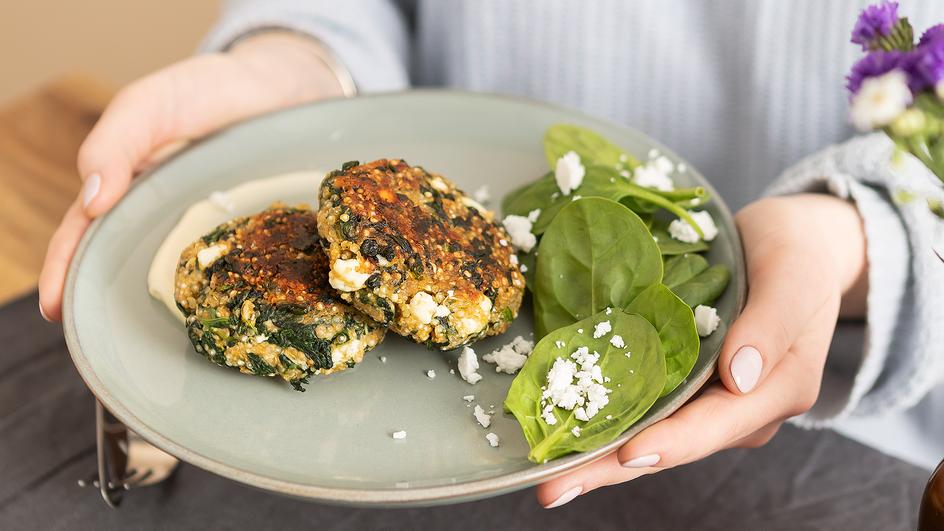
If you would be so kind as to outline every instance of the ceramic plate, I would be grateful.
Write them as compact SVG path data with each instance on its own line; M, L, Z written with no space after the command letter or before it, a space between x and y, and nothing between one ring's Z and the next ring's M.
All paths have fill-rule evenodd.
M391 334L353 370L314 380L305 393L294 392L285 382L247 376L212 365L193 351L183 327L146 289L147 269L160 243L189 205L245 181L301 170L337 168L343 161L398 157L448 176L467 192L488 184L495 206L504 194L546 172L541 139L547 126L564 121L590 127L642 158L653 148L680 162L669 150L635 131L563 109L516 98L443 91L415 91L322 102L271 114L236 125L194 145L143 177L110 213L94 223L84 237L69 272L64 301L64 325L67 342L79 372L94 394L122 421L153 444L183 460L236 481L293 496L352 505L427 505L478 499L534 485L598 459L653 422L674 411L707 381L716 362L724 328L703 341L698 361L689 379L670 395L660 399L642 420L607 447L537 465L526 460L528 447L514 418L501 413L503 399L513 376L494 373L491 364L482 364L483 381L473 387L448 371L456 366L457 353L436 353ZM681 185L705 185L715 198L708 207L722 229L708 259L730 266L734 280L716 305L724 322L730 323L740 310L744 295L742 254L729 211L710 185L690 166L677 180ZM505 335L477 343L480 355L531 331L531 313L525 310ZM497 407L492 427L486 431L473 420L472 410L461 397L473 393L478 404ZM281 200L316 204L315 189ZM488 430L500 436L501 446L493 449L483 437ZM405 429L406 440L392 440L391 432ZM434 369L438 376L430 381L424 371Z

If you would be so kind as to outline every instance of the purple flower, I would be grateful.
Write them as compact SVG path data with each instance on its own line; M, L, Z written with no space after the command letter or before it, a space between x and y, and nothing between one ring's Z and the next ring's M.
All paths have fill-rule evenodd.
M873 44L876 39L889 35L898 21L898 3L885 0L880 4L869 6L861 12L853 30L851 42L862 45L863 50L867 51L874 48Z
M866 55L855 64L847 77L847 88L851 95L856 95L865 79L882 75L897 68L901 68L907 72L909 66L912 61L907 54L903 52L893 51L886 52L882 51L875 51Z
M944 39L944 24L938 24L927 29L921 37L918 46L925 46Z
M915 57L912 68L913 75L909 78L914 77L919 90L935 86L944 79L944 39L940 38L936 38L923 45L918 47L913 53Z

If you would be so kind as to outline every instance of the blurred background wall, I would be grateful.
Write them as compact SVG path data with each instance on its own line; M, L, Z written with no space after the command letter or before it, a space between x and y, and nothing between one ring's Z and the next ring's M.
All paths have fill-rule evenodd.
M116 88L137 77L192 53L207 29L216 18L219 0L0 0L0 107L44 82L65 74L85 73Z

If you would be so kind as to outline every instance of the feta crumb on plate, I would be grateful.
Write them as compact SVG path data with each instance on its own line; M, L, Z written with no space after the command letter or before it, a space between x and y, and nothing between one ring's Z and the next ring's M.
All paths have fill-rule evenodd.
M669 224L668 231L673 238L680 241L688 243L694 243L699 241L700 237L693 227L687 221L680 219L675 219ZM692 218L699 227L704 235L704 241L712 241L718 234L718 228L709 212L705 211L688 211Z
M498 447L499 445L500 439L495 433L489 432L485 437L489 443L491 447Z
M473 415L478 423L484 428L488 428L491 423L491 415L487 414L481 406L476 405L473 411Z
M595 339L601 338L612 330L612 327L610 321L603 321L596 324L594 328L593 337Z
M479 363L475 351L466 345L463 349L458 359L458 369L462 378L470 384L475 384L481 380L482 376L478 373Z
M430 379L434 379L436 376L436 371L431 369L426 371L426 376Z
M488 202L491 199L489 187L487 185L483 185L474 191L472 194L473 199L478 202L484 204Z
M396 431L391 434L391 437L396 440L400 440L405 439L407 435L406 431L400 430L401 431Z
M569 195L571 191L576 190L582 183L585 173L585 169L581 162L580 156L575 151L570 151L558 159L555 166L555 177L558 187L563 195Z
M508 374L514 374L523 366L534 347L534 342L526 340L521 336L517 336L509 343L487 354L483 355L483 360L496 365L495 372L504 372Z
M699 305L695 308L694 313L697 331L700 337L706 337L710 335L717 329L720 324L720 320L716 308L704 305Z
M475 399L475 395L466 395L462 397L463 400L467 402L471 402Z
M503 219L502 224L505 229L508 233L511 239L512 246L525 252L529 252L537 244L537 237L532 233L533 223L528 217L516 215L508 215Z

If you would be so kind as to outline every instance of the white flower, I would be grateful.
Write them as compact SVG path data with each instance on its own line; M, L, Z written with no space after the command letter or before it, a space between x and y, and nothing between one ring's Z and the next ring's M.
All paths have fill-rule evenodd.
M558 159L556 164L555 173L556 182L563 195L569 195L571 191L576 190L581 184L585 174L585 169L581 162L580 156L575 151L570 151Z
M901 71L896 69L880 76L868 78L864 80L859 91L852 99L850 113L850 118L853 124L861 131L870 131L887 125L902 113L912 101L912 95L907 83L907 76Z

